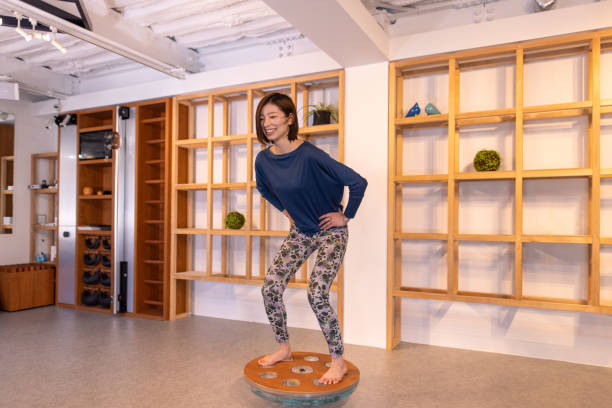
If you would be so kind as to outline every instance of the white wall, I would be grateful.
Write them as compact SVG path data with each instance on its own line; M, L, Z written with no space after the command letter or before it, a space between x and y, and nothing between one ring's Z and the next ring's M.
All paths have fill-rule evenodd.
M14 225L13 234L0 234L0 264L4 265L29 262L30 252L30 192L26 186L30 184L31 170L31 153L57 152L57 127L53 126L51 130L44 129L48 120L48 116L33 116L30 104L25 103L0 100L0 111L16 114L15 127L14 193L13 200L13 219Z

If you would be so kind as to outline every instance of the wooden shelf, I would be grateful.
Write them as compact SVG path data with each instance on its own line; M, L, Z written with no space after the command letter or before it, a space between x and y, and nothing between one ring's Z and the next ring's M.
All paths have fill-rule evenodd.
M112 125L101 125L103 126L83 127L79 128L79 133L84 133L102 131L113 131L114 126Z
M36 224L31 227L35 230L57 230L58 228L57 226L53 226L41 225Z
M419 240L444 240L444 241L448 240L448 234L444 233L438 233L416 232L412 233L406 232L394 232L393 237L400 240L410 239Z
M578 244L592 244L592 237L587 235L522 235L522 242L549 243L555 243Z
M45 189L37 189L29 190L36 194L56 194L58 193L58 189L56 188L49 188Z
M94 230L79 230L77 226L77 234L82 235L93 235L106 236L110 236L112 235L112 231Z
M145 119L140 120L140 123L147 124L156 124L165 122L165 116L160 116L162 117L157 117Z
M592 169L584 168L579 169L557 169L535 170L523 170L522 174L523 178L568 178L585 177L589 177L593 175Z
M165 160L163 159L156 159L154 160L147 160L146 159L145 164L150 165L163 165L165 164Z
M448 174L432 174L430 175L415 175L395 176L393 179L395 183L400 184L410 184L433 183L444 183L448 182Z
M148 280L147 279L143 280L144 283L152 285L163 285L164 282L160 280Z
M1 189L0 194L5 195L14 195L14 190L2 190Z
M165 182L165 180L161 179L153 179L149 180L145 180L145 184L152 184L150 185L157 184L164 184Z
M424 125L435 125L443 127L446 127L448 123L448 114L439 114L435 115L422 115L415 117L404 117L395 119L395 125L398 127L416 127Z
M472 180L493 180L514 179L517 173L513 171L484 171L482 172L471 172L459 173L455 175L455 180L463 180L467 181Z
M113 195L106 195L102 194L104 195L80 195L77 197L81 200L111 200L113 199Z
M145 142L146 144L151 145L160 144L164 144L165 142L165 140L163 139L152 139L154 140L149 140Z
M81 165L87 165L94 166L98 165L107 166L111 166L113 163L113 159L92 159L90 160L78 160L78 164Z
M149 300L145 300L142 302L149 305L162 306L163 306L163 302L161 301Z
M305 135L312 136L325 135L330 134L337 133L339 129L339 124L327 124L325 125L319 125L307 127L303 127L299 129L299 135Z

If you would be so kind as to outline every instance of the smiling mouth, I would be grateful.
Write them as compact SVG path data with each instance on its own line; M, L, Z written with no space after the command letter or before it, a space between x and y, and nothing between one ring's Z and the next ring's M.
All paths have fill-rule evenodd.
M274 129L267 129L265 130L267 135L269 135L273 133L275 133L273 132L277 129L272 128Z

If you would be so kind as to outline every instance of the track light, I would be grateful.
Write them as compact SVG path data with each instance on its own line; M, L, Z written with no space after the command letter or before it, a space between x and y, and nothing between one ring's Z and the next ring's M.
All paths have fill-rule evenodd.
M25 40L29 42L32 38L32 35L29 34L24 31L21 27L21 14L17 14L16 12L17 21L17 25L16 30L17 33L24 37Z

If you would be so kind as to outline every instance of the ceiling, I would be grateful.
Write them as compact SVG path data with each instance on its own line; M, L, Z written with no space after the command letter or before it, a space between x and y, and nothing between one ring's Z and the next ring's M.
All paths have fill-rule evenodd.
M0 0L0 15L5 17L0 30L0 80L17 81L25 93L57 98L81 93L85 82L92 79L136 72L144 79L169 75L179 78L202 71L243 63L250 51L251 58L278 58L296 53L322 49L328 52L317 38L316 27L301 22L301 12L290 9L304 7L302 1L279 0ZM387 35L404 34L417 26L416 21L429 21L437 13L456 13L458 23L462 22L460 15L468 13L472 20L463 23L476 22L476 13L489 20L497 17L492 9L505 10L512 4L512 13L521 14L537 10L533 0L361 0L365 10L377 21ZM28 41L16 31L16 11L22 13L20 24L26 33L32 33L28 17L39 16L35 30L39 33L55 24L58 29L55 40L68 51L63 53L46 40L34 38ZM593 0L559 0L559 4L585 3ZM86 27L78 27L56 16L61 14ZM340 2L332 0L308 1L325 5ZM10 26L7 16L15 23Z

